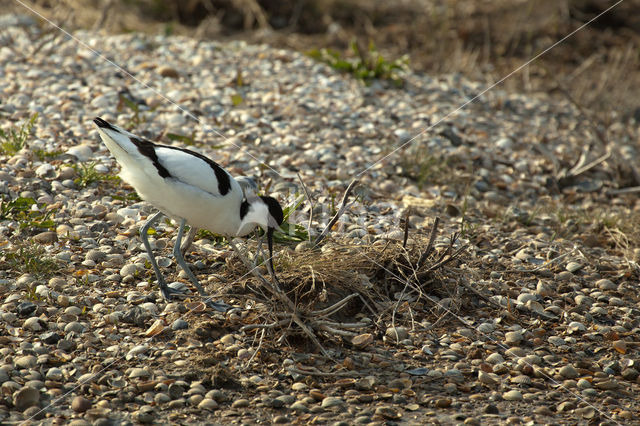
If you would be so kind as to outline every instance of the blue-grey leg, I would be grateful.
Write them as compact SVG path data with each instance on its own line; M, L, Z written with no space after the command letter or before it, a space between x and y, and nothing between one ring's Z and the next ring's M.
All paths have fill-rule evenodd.
M141 238L144 245L157 278L159 288L163 298L166 300L170 300L173 295L178 295L182 294L180 291L173 289L167 285L160 271L148 240L148 231L157 220L162 216L163 212L158 212L149 219L144 224L140 231Z
M187 275L189 279L197 289L200 295L207 298L207 303L211 308L221 312L225 312L231 307L223 302L212 302L200 284L198 280L190 269L184 259L181 249L181 244L185 226L186 224L186 220L182 218L176 239L173 252L176 261Z

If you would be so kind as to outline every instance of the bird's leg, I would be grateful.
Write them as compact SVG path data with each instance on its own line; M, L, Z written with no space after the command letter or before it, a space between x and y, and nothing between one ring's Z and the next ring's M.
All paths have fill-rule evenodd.
M259 257L261 256L265 259L264 252L262 248L262 247L266 233L261 236L258 237L257 244L257 249L256 254L253 262L254 268L255 266L256 268Z
M189 279L196 288L201 296L207 299L207 304L213 309L223 312L225 312L231 307L221 302L212 302L200 284L198 280L188 266L183 257L181 249L182 236L183 236L186 220L182 218L176 239L173 252L176 261L187 275Z
M158 219L162 216L162 212L158 212L148 219L140 230L140 236L149 257L157 279L159 288L162 295L165 300L170 300L172 295L180 294L180 292L169 287L163 277L157 264L155 257L152 252L150 244L148 240L148 231Z
M192 244L197 232L197 228L190 226L190 229L188 234L183 244L181 244L181 253L183 257L187 254L186 253Z

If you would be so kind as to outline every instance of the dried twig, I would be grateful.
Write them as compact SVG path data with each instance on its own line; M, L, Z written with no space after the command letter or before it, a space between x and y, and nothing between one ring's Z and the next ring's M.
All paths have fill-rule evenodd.
M427 246L424 251L419 258L415 268L419 270L426 259L431 253L437 232L437 229L439 225L440 219L439 217L435 217L434 222L431 229L429 239Z
M285 371L292 373L303 375L317 376L328 377L358 377L362 375L357 372L324 372L320 371L315 368L312 368L308 370L302 370L294 367L290 367L285 369Z
M325 228L319 236L318 236L313 244L314 247L317 247L330 231L333 226L342 215L346 209L348 205L347 201L352 190L354 189L355 185L359 183L359 179L355 179L351 181L351 182L345 191L339 210L329 222Z
M307 188L307 187L302 179L301 175L297 172L297 176L302 186L304 192L310 204L310 210L308 223L307 230L308 234L309 242L311 242L312 235L311 234L311 227L312 223L314 206L315 206L313 201Z
M411 207L409 207L406 212L405 214L404 229L403 242L402 247L406 249L406 244L408 239L409 225L409 218L411 211Z

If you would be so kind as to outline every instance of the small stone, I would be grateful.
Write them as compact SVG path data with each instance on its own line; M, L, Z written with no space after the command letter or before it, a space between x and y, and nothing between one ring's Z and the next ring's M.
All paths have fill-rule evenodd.
M327 397L322 400L321 406L324 408L328 408L336 406L345 404L345 403L342 399L334 397Z
M398 411L393 408L389 406L379 406L381 407L377 407L375 411L375 415L378 416L391 420L400 419L401 415Z
M138 267L136 264L131 263L124 265L120 270L120 275L124 277L136 274L138 271Z
M133 418L137 421L144 424L148 424L154 422L156 416L152 408L147 406L146 405L133 413Z
M180 330L187 329L189 326L188 322L180 318L174 321L171 326L171 329L175 331Z
M290 410L299 412L303 412L305 413L309 411L308 407L303 403L299 401L298 401L294 403L289 407Z
M631 381L635 381L638 377L640 374L635 368L630 367L625 369L621 372L621 376L626 380Z
M451 406L452 402L453 401L449 398L439 398L441 399L437 399L434 404L437 408L447 408Z
M504 400L509 401L518 401L523 400L523 396L519 390L510 390L512 391L505 392L502 396Z
M607 380L605 381L596 383L595 386L597 389L606 390L614 390L618 388L619 384L612 380Z
M51 367L47 372L45 376L47 380L59 381L63 380L64 376L62 370L56 367Z
M296 382L291 385L291 389L295 391L303 391L307 389L309 387L304 383L300 382Z
M250 405L250 401L247 399L245 399L241 398L234 401L231 406L233 408L245 408L249 406Z
M511 345L515 345L519 343L522 339L523 335L521 331L511 331L513 332L509 332L505 333L505 340L507 344Z
M179 74L177 70L176 69L169 66L161 66L157 68L157 73L163 77L173 78L175 79L179 78Z
M137 367L132 369L129 375L130 378L140 378L147 377L150 375L148 371L143 368L141 368Z
M615 290L617 289L617 285L610 280L608 279L600 279L595 283L596 287L600 289L601 290Z
M198 404L198 408L205 410L213 411L217 409L219 407L218 403L214 400L209 398L205 398Z
M386 330L385 335L386 336L394 341L394 342L403 340L407 338L409 334L407 329L404 327L391 327Z
M169 394L172 399L178 399L182 397L184 392L184 388L180 385L176 383L173 383L169 385L168 390Z
M568 262L565 269L570 272L573 273L577 272L579 270L583 267L583 265L577 262L571 261L572 262Z
M489 404L485 406L483 411L487 414L499 414L499 410L497 406L493 404Z
M612 345L614 349L617 352L621 354L626 354L627 350L627 345L625 341L623 340L615 340Z
M577 381L576 386L580 389L582 390L587 389L592 387L590 382L588 380L584 379L581 379Z
M540 405L542 406L538 406L533 409L534 414L540 415L543 416L551 416L554 414L549 407L548 407L544 405Z
M46 324L43 320L38 317L31 317L27 319L26 319L23 324L23 328L26 330L35 331L39 331L43 330L46 326Z
M495 325L491 323L486 322L481 324L480 324L477 328L479 332L484 333L490 333L494 331L495 329Z
M27 356L22 356L15 359L14 362L17 367L24 369L29 369L35 367L37 362L37 358L35 356L31 355L25 355Z
M76 396L72 401L71 407L74 411L78 413L82 413L88 410L92 406L91 402L87 399L81 396Z
M18 305L16 309L18 316L22 317L26 317L30 316L35 313L37 309L37 305L31 302L27 301L19 304Z
M563 367L559 370L559 373L562 377L570 379L574 379L578 377L579 377L579 372L570 364Z
M40 393L38 390L31 387L25 386L13 394L13 403L16 409L22 411L29 407L37 405L40 399Z
M84 326L80 323L76 321L73 321L69 323L64 327L64 332L67 333L75 332L76 333L82 333L84 330Z
M38 234L33 237L33 241L40 244L50 244L55 242L58 240L58 236L56 232L52 231L45 231L47 232L42 232Z
M498 353L496 352L491 354L484 360L488 363L493 364L499 364L504 362L504 358Z
M362 349L373 343L374 339L373 335L369 333L358 335L354 337L353 338L351 342L357 349Z

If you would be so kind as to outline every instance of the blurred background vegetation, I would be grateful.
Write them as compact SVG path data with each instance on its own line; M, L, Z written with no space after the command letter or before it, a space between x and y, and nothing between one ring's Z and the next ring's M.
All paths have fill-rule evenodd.
M85 28L115 33L138 31L152 33L179 34L204 39L240 39L303 51L325 48L337 50L347 56L355 54L350 45L354 40L363 47L373 43L385 58L392 60L406 54L414 71L437 75L454 72L488 83L495 82L536 54L579 27L616 2L603 0L235 0L22 0L28 5L67 29ZM633 119L640 123L640 0L625 0L611 11L506 81L501 88L522 93L541 92L570 99L581 107L592 112L605 125ZM0 0L2 10L28 13L27 9L12 0Z

